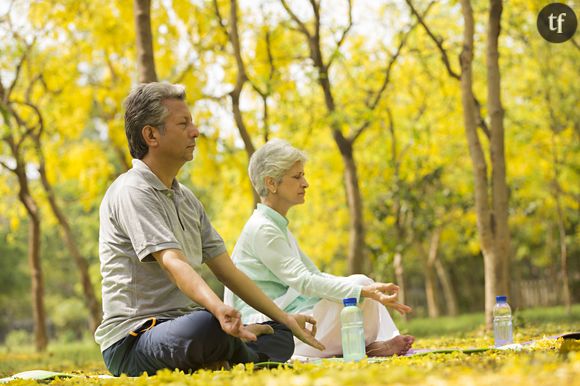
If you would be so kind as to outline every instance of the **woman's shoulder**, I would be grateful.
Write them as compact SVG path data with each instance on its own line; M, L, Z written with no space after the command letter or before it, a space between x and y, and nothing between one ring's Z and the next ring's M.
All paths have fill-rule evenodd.
M277 228L277 227L273 220L266 216L262 213L255 211L247 221L246 226L256 231L268 230Z

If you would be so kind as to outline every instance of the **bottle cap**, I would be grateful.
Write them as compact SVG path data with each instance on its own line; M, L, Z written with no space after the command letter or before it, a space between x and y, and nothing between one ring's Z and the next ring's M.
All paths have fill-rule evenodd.
M496 296L496 302L499 303L506 303L507 301L507 296L503 295L501 296Z
M355 298L344 298L343 301L344 306L356 306L357 304L357 299Z

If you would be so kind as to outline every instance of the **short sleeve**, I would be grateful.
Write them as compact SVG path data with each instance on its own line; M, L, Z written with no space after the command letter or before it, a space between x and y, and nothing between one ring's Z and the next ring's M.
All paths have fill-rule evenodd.
M193 205L195 209L195 221L199 230L199 236L201 240L201 262L204 263L226 252L226 247L222 238L212 225L203 205L191 190L190 190L182 186L180 188L187 198L189 205Z
M151 254L160 250L172 248L182 249L172 230L169 218L163 209L161 204L156 196L155 192L151 192L131 186L127 186L119 193L116 211L116 219L118 224L130 240L137 256L141 261L153 259Z
M200 230L202 245L202 262L205 262L226 252L226 248L223 240L216 230L214 229L202 204L198 201L200 209L200 224L201 230Z

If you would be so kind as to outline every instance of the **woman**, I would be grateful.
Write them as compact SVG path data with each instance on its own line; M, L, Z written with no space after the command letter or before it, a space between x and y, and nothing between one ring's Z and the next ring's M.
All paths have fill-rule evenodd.
M369 356L403 355L409 350L414 340L412 336L400 335L385 307L389 307L403 314L411 311L410 307L397 302L398 287L394 284L376 283L364 275L353 275L349 277L339 277L321 272L301 250L287 227L288 223L286 216L289 209L296 205L304 203L306 189L309 185L304 176L304 163L306 159L304 153L281 140L271 140L253 154L250 161L249 172L252 183L261 198L261 202L246 224L231 255L238 268L248 275L285 312L309 314L317 320L317 339L327 347L323 353L296 340L295 356L308 357L330 357L342 354L340 327L340 314L343 298L354 297L361 305L364 317L366 351ZM244 323L257 323L267 321L267 317L252 308L226 288L225 302L241 311Z

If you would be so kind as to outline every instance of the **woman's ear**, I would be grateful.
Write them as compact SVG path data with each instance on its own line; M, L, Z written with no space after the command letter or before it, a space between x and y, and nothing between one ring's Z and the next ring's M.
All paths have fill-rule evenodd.
M277 193L277 185L278 185L272 177L268 176L266 177L265 178L265 183L266 187L270 193L275 194Z
M145 125L142 130L142 135L146 144L150 147L156 146L158 143L157 138L159 134L159 133L156 128L153 127L149 125Z

